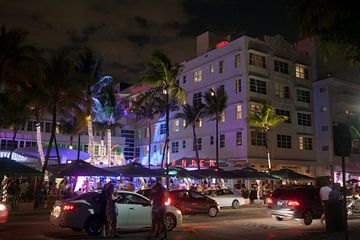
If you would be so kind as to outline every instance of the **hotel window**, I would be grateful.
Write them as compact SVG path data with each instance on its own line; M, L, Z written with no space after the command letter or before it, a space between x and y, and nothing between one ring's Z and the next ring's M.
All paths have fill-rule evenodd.
M180 86L180 80L178 79L176 79L175 84L178 86Z
M242 106L243 105L239 104L237 105L236 106L236 119L238 120L242 119Z
M311 137L306 137L300 136L299 139L299 149L302 150L313 150L312 139Z
M321 94L322 93L326 92L326 88L325 87L321 87L319 90Z
M27 123L27 129L25 130L30 131L36 131L36 122L34 121L28 120Z
M172 146L171 150L172 148L172 153L178 153L179 151L179 142L172 142Z
M267 92L266 82L262 80L256 79L250 79L250 91L253 92L261 94L266 94Z
M296 64L296 77L298 78L305 79L309 79L309 69L303 65L299 64Z
M51 132L51 123L47 122L45 122L45 132Z
M178 119L176 119L172 121L172 132L178 132L180 129L180 120Z
M148 145L144 147L144 156L148 156L149 152L149 146Z
M197 144L198 150L201 150L202 148L202 139L201 138L197 138ZM195 151L195 144L193 144L193 151Z
M137 147L135 149L135 156L136 158L140 157L140 149L141 148Z
M235 55L235 60L234 58L235 62L235 68L241 67L240 66L240 54L236 54L238 55Z
M291 148L291 136L287 135L277 135L277 147L280 148Z
M220 117L220 122L223 123L225 122L225 112L222 112L219 117Z
M164 123L160 125L160 133L161 135L166 133L166 124Z
M266 68L266 63L265 59L266 60L264 56L261 56L253 53L249 53L249 65L251 65L262 68Z
M214 66L215 65L211 64L210 63L209 68L210 73L213 73L214 71Z
M261 110L262 106L262 104L258 103L250 103L250 111L253 112L257 112Z
M288 67L288 63L277 60L274 60L274 71L287 74L289 73Z
M193 103L196 104L201 104L202 102L202 92L198 92L198 93L193 94Z
M298 113L298 125L306 126L310 126L312 125L311 122L311 114L309 113Z
M186 128L187 126L187 124L186 119L183 119L183 128Z
M183 79L183 84L187 83L186 82L186 76L184 74Z
M148 138L150 134L149 129L147 126L145 129L144 127L144 137L147 138Z
M219 73L223 73L224 71L224 63L225 62L221 61L219 63Z
M136 131L136 135L135 138L139 140L143 137L142 136L141 129L137 129Z
M266 140L265 133L257 131L251 131L251 145L256 146L265 146L266 144Z
M275 96L276 96L283 98L287 98L288 100L289 96L289 87L278 83L275 83Z
M327 146L322 146L322 150L324 151L328 151L329 149L329 147Z
M328 131L328 126L322 126L321 129L323 131Z
M156 152L157 152L157 145L155 143L153 146L153 151Z
M242 132L237 132L236 135L236 145L238 146L242 145Z
M184 139L182 142L182 148L185 149L186 147L186 141Z
M322 106L320 110L322 111L320 112L326 112L327 111L327 107L323 106Z
M202 70L201 69L199 70L194 71L193 75L194 77L194 82L200 82L202 79Z
M213 145L214 143L214 136L210 136L210 145Z
M291 123L291 116L290 111L281 109L276 109L276 115L287 116L288 118L285 122L287 123Z
M199 118L196 122L196 127L202 127L203 125L203 123L202 118Z
M236 93L240 93L241 91L241 79L237 79L235 82L236 83L236 87L235 90L236 88Z
M221 90L225 91L225 86L224 85L220 85L218 88L219 89L223 89Z
M224 148L225 146L225 135L223 134L221 135L220 136L220 148Z
M94 148L94 155L97 156L99 155L99 145L95 145Z
M307 90L297 89L297 101L306 103L310 103L310 91Z

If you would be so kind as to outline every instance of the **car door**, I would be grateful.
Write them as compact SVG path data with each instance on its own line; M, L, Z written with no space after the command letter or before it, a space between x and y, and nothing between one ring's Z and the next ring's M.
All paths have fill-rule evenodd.
M191 195L192 199L191 204L192 202L192 207L194 211L194 212L199 213L203 213L208 211L209 205L207 199L204 195L201 194L196 192L191 191L189 192Z
M137 194L133 193L127 193L125 194L124 194L127 201L128 211L128 221L127 226L130 228L134 228L151 227L152 219L151 215L152 213L151 205L149 201L145 198Z
M220 189L221 190L216 190L214 194L211 196L213 196L212 198L216 200L219 203L220 207L224 207L227 206L226 198L225 198L226 196L224 194L224 190Z
M170 192L170 198L174 201L173 205L179 209L181 210L182 214L190 214L194 213L193 210L192 202L192 198L188 191L180 190L182 191L174 191Z
M128 224L128 221L129 207L127 203L127 201L123 193L122 193L120 194L119 194L115 204L116 208L117 218L117 223L116 221L117 228L126 228Z
M232 206L233 199L234 201L236 197L235 197L234 193L229 190L225 189L223 189L223 194L224 206Z

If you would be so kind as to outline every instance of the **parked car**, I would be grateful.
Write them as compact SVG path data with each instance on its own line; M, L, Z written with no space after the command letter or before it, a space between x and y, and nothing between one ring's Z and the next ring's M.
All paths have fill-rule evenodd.
M282 188L276 189L268 200L268 211L270 215L274 218L279 221L283 221L285 219L291 219L302 220L305 225L310 225L314 219L321 217L323 210L319 194L319 188L309 186L294 187Z
M171 190L169 193L168 200L169 204L174 206L179 209L180 209L183 215L190 214L207 213L211 217L215 217L220 212L220 208L219 203L212 199L202 194L193 191L187 190Z
M7 222L8 216L8 212L7 208L5 204L0 203L0 224L3 224Z
M88 235L97 235L101 234L103 226L102 226L100 213L101 211L101 193L92 192L90 193L86 193L72 199L60 201L56 201L50 215L50 222L61 227L70 228L75 231L80 231L84 228ZM150 228L152 223L152 217L151 204L149 199L139 194L125 191L119 191L116 203L117 212L119 213L117 217L117 228L121 229L138 228ZM181 211L173 206L166 206L165 224L166 224L168 231L182 224L182 216Z
M239 195L227 189L216 189L218 190L212 189L208 189L210 190L205 191L204 195L205 195L213 199L219 203L220 207L228 207L237 208L241 205L244 205L245 203L245 199Z

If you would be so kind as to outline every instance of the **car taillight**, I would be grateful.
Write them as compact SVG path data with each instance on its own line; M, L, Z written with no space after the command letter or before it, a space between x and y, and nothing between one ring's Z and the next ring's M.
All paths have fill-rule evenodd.
M273 203L273 199L272 198L268 198L267 201L268 204L272 204Z
M74 211L76 208L77 207L73 204L66 204L63 208L64 211Z
M298 201L294 200L289 200L287 203L288 206L296 207L300 206L300 203Z
M171 201L170 197L168 197L165 203L166 206L169 206L171 202Z

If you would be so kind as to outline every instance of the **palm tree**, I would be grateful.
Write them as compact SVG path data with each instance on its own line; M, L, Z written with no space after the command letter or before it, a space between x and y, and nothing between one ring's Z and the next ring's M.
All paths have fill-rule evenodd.
M254 127L262 131L265 136L265 148L266 148L268 164L269 170L271 170L271 164L268 139L269 130L276 127L277 126L288 119L288 117L287 116L279 115L276 114L275 110L271 104L271 102L267 101L262 104L260 108L256 109L252 109L246 120L249 125Z
M212 118L215 119L216 125L216 131L215 135L216 143L216 166L219 167L219 145L218 141L219 135L219 123L221 114L224 112L227 102L227 96L223 88L218 88L215 93L215 89L210 89L204 96L206 104L205 109L206 114Z
M24 80L24 66L32 62L32 56L34 48L28 45L25 45L25 41L28 34L25 30L18 28L12 28L8 30L4 24L0 29L0 91L3 87L3 84L8 85L14 86L20 81Z
M76 67L79 74L80 81L83 87L83 107L86 114L87 127L88 131L89 143L88 151L90 155L90 160L93 164L94 160L93 156L94 152L94 142L93 133L92 118L93 113L94 101L101 91L104 86L108 85L110 79L107 77L103 77L101 73L101 68L102 62L100 58L96 58L92 50L88 48L84 48L79 54L78 58L78 62Z
M98 99L98 104L94 105L97 106L93 109L95 118L94 119L95 122L100 123L100 127L102 125L106 127L107 137L107 161L109 166L113 164L111 160L111 152L112 148L111 137L112 139L111 129L115 127L120 127L121 125L119 122L122 116L122 109L120 109L119 103L116 99L114 92L114 85L115 84L111 83L105 87L104 87Z
M32 114L27 104L26 99L21 98L15 99L17 98L12 98L10 93L7 91L0 94L0 127L4 127L13 131L13 135L9 158L11 159L13 152L17 147L15 144L15 141L17 133L20 128L25 125L27 118Z
M154 98L148 98L144 95L142 95L138 101L134 101L132 111L136 114L137 120L146 119L149 133L149 142L148 163L148 167L151 168L151 152L152 138L152 134L151 121L153 120L154 116L157 112L155 107ZM141 99L145 98L145 100Z
M42 172L39 183L35 196L36 196L34 206L35 208L39 207L41 187L43 183L46 170L53 142L56 136L57 119L57 115L61 108L71 106L72 102L75 106L79 101L79 94L80 88L79 83L76 78L75 63L71 56L64 49L60 49L51 53L50 59L44 62L43 71L45 76L45 80L42 86L42 89L48 97L50 104L50 111L52 115L52 122L50 138L45 158L45 161L42 167Z
M176 81L177 77L181 71L181 65L173 65L171 61L164 53L159 51L155 51L152 56L149 62L145 73L140 76L138 80L141 83L145 83L149 84L152 88L149 93L149 96L158 99L157 101L161 100L162 104L162 110L166 119L166 132L165 149L164 154L166 151L166 168L167 174L169 171L170 154L169 141L170 141L169 136L170 113L171 105L174 101L182 101L185 97L185 93L183 89L179 87ZM167 186L169 189L169 178L167 178Z
M196 153L197 165L199 171L200 169L200 160L198 151L198 147L196 131L196 127L199 122L201 117L205 114L204 109L204 105L200 103L193 102L193 105L188 104L182 105L183 109L183 112L176 115L176 118L180 118L184 119L186 123L185 128L191 125L193 133L193 145Z

